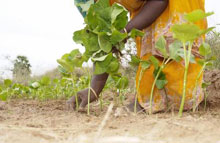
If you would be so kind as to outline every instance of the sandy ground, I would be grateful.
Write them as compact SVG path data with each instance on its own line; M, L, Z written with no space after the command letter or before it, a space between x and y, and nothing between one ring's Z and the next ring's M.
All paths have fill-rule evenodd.
M147 115L142 113L137 115L127 113L125 114L122 112L117 118L115 115L115 108L111 113L101 133L97 139L96 137L98 128L103 120L107 109L101 111L95 106L92 107L91 115L89 117L84 113L79 113L71 111L67 111L65 108L65 101L50 101L46 102L30 101L19 101L17 100L8 102L0 111L0 143L50 143L54 142L69 143L88 143L97 142L108 143L106 142L117 143L134 143L138 142L143 143L185 143L220 143L220 108L216 106L208 108L208 111L202 111L202 108L195 114L189 112L184 114L182 118L179 119L176 112L165 113L161 113L153 115Z
M66 110L65 101L61 100L43 102L35 101L13 100L6 103L0 102L0 143L79 143L220 143L220 71L214 71L212 72L206 72L205 76L205 80L212 83L208 88L208 92L209 94L207 111L204 111L202 104L197 113L185 112L182 118L178 117L177 112L160 113L152 115L147 115L143 113L135 115L131 113L123 112L117 112L121 109L114 107L106 121L101 132L98 131L103 122L108 107L106 106L104 110L100 111L99 107L96 103L91 106L91 115L87 117L86 113L79 113L72 111Z

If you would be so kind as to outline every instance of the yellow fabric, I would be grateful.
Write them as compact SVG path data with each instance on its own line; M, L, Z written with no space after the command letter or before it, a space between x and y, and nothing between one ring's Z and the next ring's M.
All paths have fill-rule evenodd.
M160 90L159 91L156 87L153 94L152 111L154 112L163 111L167 109L179 109L180 104L182 96L183 85L184 67L184 62L178 63L174 61L169 62L163 71L165 74L168 82L164 89ZM202 82L202 74L201 76L198 83L197 92L196 92L195 91L196 78L199 73L201 66L198 64L191 64L189 65L188 80L186 89L186 100L184 109L187 110L191 109L193 106L193 95L196 93L196 106L197 105L203 100L203 94L201 86ZM147 111L149 108L149 101L151 90L152 85L154 80L153 73L154 69L153 64L152 66L144 72L142 77L140 83L138 94L138 100L142 107L144 107ZM136 85L138 85L138 83L140 76L141 67L139 65L139 68L137 72ZM148 60L151 55L152 54L147 54L141 59L144 60ZM162 59L158 59L159 60L162 64Z
M151 55L160 56L162 55L156 50L154 44L160 36L164 35L166 39L168 44L173 42L172 34L170 31L170 27L174 24L184 22L183 15L194 10L199 9L204 10L204 0L169 0L169 4L167 8L157 20L150 26L143 30L145 33L145 37L136 39L137 51L138 56L143 60L147 60ZM152 110L154 112L165 110L169 108L178 109L181 101L182 95L184 68L184 63L182 62L178 63L173 61L167 65L163 71L166 75L168 82L164 89L162 90L155 89L153 97ZM202 82L202 76L200 77L198 86L199 87L195 88L196 76L197 76L201 68L201 66L197 64L190 64L188 78L186 96L186 100L184 108L187 110L192 108L193 104L193 96L196 92L196 106L203 100L203 94L201 86ZM149 101L151 89L154 80L153 73L154 67L152 66L144 72L142 77L140 81L140 85L138 89L138 100L141 106L147 110L149 109ZM111 4L115 2L119 3L125 6L131 13L131 18L138 14L142 7L147 1L144 2L139 0L110 0ZM196 55L198 51L198 47L203 39L198 39L196 43L194 43L193 50L194 54ZM206 20L195 23L202 29L207 28L207 24ZM137 72L136 81L137 86L140 76L140 72L141 70L140 65ZM159 61L162 62L162 58L158 58ZM195 93L196 88L197 90Z

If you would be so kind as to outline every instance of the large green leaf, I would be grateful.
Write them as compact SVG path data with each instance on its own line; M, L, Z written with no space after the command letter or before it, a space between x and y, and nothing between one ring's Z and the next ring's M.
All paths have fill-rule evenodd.
M63 59L58 59L57 61L63 68L69 72L73 72L74 67L71 65L72 64Z
M110 3L109 0L98 0L94 6L96 9L98 11L108 7L110 7Z
M197 25L193 24L189 24L183 23L185 24L176 24L171 27L171 31L173 32L173 36L174 38L179 40L184 43L188 42L192 42L200 36L201 36L201 31L199 27Z
M85 29L74 32L73 40L77 43L82 44L85 48L87 53L98 51L100 48L98 42L98 35L90 31L86 28Z
M158 80L156 81L156 85L158 89L163 89L168 82L165 78L164 80Z
M78 49L74 49L76 50L72 50L69 55L68 57L68 61L75 67L82 67L83 62L86 60L83 55L82 55Z
M110 64L113 58L113 57L112 53L110 53L106 56L108 57L104 57L106 58L102 61L96 61L95 64L95 69L94 73L97 74L101 74L107 72L108 67Z
M104 60L97 61L100 65L101 66L106 68L110 63L112 61L113 57L112 53L109 53L104 59ZM96 62L96 61L95 60L95 62Z
M86 50L86 51L90 52L94 52L99 50L100 49L98 41L98 35L95 34L91 32L90 32L85 35L81 35L86 37L83 38L83 45L85 46Z
M114 73L118 71L120 65L119 64L118 60L115 58L113 58L113 59L109 65L108 64L107 72L110 73Z
M64 76L70 77L69 76L71 75L70 72L67 71L63 66L59 65L58 67L58 71Z
M168 82L166 79L166 76L164 72L163 74L162 70L159 74L158 79L156 81L156 87L159 89L163 89L164 87ZM156 69L155 69L153 74L154 76L155 77L156 77L160 69L158 68Z
M174 60L178 62L181 61L181 56L180 52L182 45L182 43L176 40L177 41L175 41L171 44L169 46L169 57Z
M88 11L87 15L84 20L88 27L93 30L94 29L98 26L97 16L96 11L97 8L95 8L96 3L95 5L91 5Z
M40 82L41 84L46 86L50 84L51 82L50 78L46 76L45 76L41 78Z
M120 31L121 30L124 28L125 28L126 24L127 26L128 20L128 15L127 17L128 12L126 11L124 11L120 14L119 14L113 24L113 25L116 29Z
M122 33L115 29L112 31L111 39L110 40L113 45L115 45L120 42L124 40L127 36L127 34L126 33Z
M114 23L117 17L124 11L126 10L121 6L116 3L115 2L112 6L111 17L111 23Z
M7 101L8 95L9 94L5 91L4 91L0 93L0 100L5 101Z
M132 65L134 66L138 66L141 61L139 57L134 55L132 55L131 58L131 62L128 63Z
M39 82L33 82L30 86L35 89L39 88L41 86Z
M152 56L151 55L150 60L154 66L155 69L158 69L159 65L159 61L156 57Z
M9 79L5 79L4 82L4 86L7 87L11 86L12 85L12 81Z
M88 11L88 13L85 19L85 22L91 29L92 30L96 29L100 21L99 22L100 16L97 14L100 14L100 11L102 11L107 8L111 6L110 5L109 0L101 0L97 1L94 5L91 5Z
M202 56L206 56L211 54L211 50L210 45L204 42L204 44L203 42L199 48L199 52Z
M184 49L180 48L182 49L179 49L178 54L181 58L182 56L182 59L185 59L184 53ZM195 58L196 57L192 54L190 54L190 57L189 62L192 63L196 63ZM188 50L187 51L188 53Z
M100 47L104 52L109 53L112 49L112 45L110 41L110 36L109 36L105 33L100 33L98 36L98 42Z
M157 42L156 41L155 48L157 49L161 52L164 57L165 58L169 57L168 56L166 48L167 43L166 45L166 41L164 37L165 36L161 36L161 38L160 36Z
M95 31L100 32L111 32L111 7L107 7L109 8L106 8L100 11L97 15L98 26Z
M127 77L121 76L123 77L119 78L116 84L116 87L119 89L125 89L128 85L128 81Z
M95 57L90 59L94 62L100 61L98 62L103 61L109 56L107 55L103 55L105 56L95 58Z
M87 12L92 4L94 4L94 0L90 0L85 3L78 3L77 7L78 6L82 8L82 12Z
M196 22L204 19L205 18L214 14L214 12L210 12L206 13L202 10L200 9L196 10L195 10L191 12L186 14L184 17L187 21L192 22Z
M208 27L210 28L200 30L200 35L203 35L208 33L214 29L216 28L214 27Z
M138 37L143 37L144 36L144 32L141 31L137 29L132 29L130 33L129 32L129 37L133 38Z
M96 75L105 73L107 71L106 67L102 67L100 62L96 62L95 65L94 75L95 73Z
M148 69L150 66L151 65L149 61L141 61L141 68L144 70Z
M83 63L86 59L82 55L78 49L74 49L76 50L72 50L69 54L64 54L61 59L59 59L56 61L69 72L73 72L74 68L77 67L81 67Z
M84 39L85 35L88 35L86 34L84 29L76 31L75 31L73 36L73 40L76 42L74 43L83 44Z

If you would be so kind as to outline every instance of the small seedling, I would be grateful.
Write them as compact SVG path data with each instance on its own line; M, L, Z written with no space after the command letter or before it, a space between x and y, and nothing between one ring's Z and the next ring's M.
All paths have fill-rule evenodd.
M182 42L183 47L184 51L184 57L185 65L184 76L183 91L181 103L179 111L179 115L181 118L184 107L186 94L186 89L188 70L190 61L192 46L195 40L213 29L214 28L211 28L203 30L201 29L195 24L194 23L198 21L202 20L208 16L212 15L214 13L205 13L205 12L201 10L198 10L194 11L185 15L185 19L189 22L181 24L176 24L170 28L173 33L173 37L176 39L177 39ZM187 50L188 47L188 52ZM188 42L188 46L187 44Z
M159 60L156 57L152 56L151 55L150 60L154 67L154 72L153 74L155 79L152 85L150 97L150 105L149 114L152 114L152 103L155 86L159 89L159 90L164 88L164 86L169 82L166 80L166 76L164 72L163 74L163 70L166 66L171 60L178 62L181 60L181 46L180 42L176 41L173 43L169 45L169 53L167 52L166 47L167 44L165 39L162 35L162 37L160 37L156 43L156 49L158 49L160 51L164 58L162 63L160 64Z

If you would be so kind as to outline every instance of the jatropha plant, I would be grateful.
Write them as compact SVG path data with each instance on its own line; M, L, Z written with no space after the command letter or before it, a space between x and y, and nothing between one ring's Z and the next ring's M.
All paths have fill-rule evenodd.
M212 53L210 45L204 42L203 42L199 48L199 53L205 58L203 59L198 60L198 65L199 63L202 67L200 71L199 72L199 73L196 78L195 89L194 93L193 94L193 112L197 111L196 110L196 98L198 90L199 79L201 78L203 72L206 67L213 66L214 59L215 60L216 60L214 56L211 56L211 52ZM206 88L209 83L202 83L202 88ZM205 107L206 105L206 100L207 96L205 91L204 89L205 99Z
M213 14L214 13L205 13L204 11L200 10L196 10L192 12L185 15L185 17L186 23L180 24L176 24L170 28L173 33L173 37L181 42L184 52L184 57L183 57L185 65L184 77L183 90L181 103L179 111L179 115L181 118L183 112L186 94L186 90L187 78L188 71L190 60L192 56L191 52L192 50L192 46L196 39L207 33L213 29L213 27L206 29L201 29L194 23L201 20L203 20L207 17ZM200 55L201 53L201 47L200 49ZM204 70L204 69L205 68L201 69ZM204 55L203 52L202 54ZM204 46L203 44L202 46ZM206 47L207 49L207 46Z
M162 36L161 36L156 43L156 47L162 54L164 58L164 59L161 64L158 59L156 57L152 56L150 57L148 61L144 61L136 57L134 58L133 56L132 60L132 64L136 63L137 64L141 64L141 69L137 86L137 91L139 91L140 82L142 78L143 74L144 71L146 70L152 65L154 66L154 70L153 74L154 78L154 81L151 88L150 99L150 105L149 114L153 113L152 112L152 103L154 91L155 87L156 87L159 89L163 89L164 87L167 83L166 76L163 70L168 63L172 60L176 61L177 62L181 61L181 58L183 51L181 48L181 42L177 41L177 40L173 42L173 43L169 45L169 52L167 52L166 47L167 44L165 38ZM134 110L135 112L136 110L136 105ZM136 95L136 99L137 101L137 97Z
M80 4L80 5L84 11L87 11L87 14L84 20L85 21L85 25L84 29L74 32L73 36L73 40L77 43L82 45L85 47L85 51L82 55L78 49L76 49L71 52L67 54L63 55L61 59L56 61L61 65L60 68L67 72L72 72L75 67L81 67L84 62L88 62L90 60L93 62L95 67L94 74L98 74L107 73L115 80L116 86L119 90L125 88L128 84L128 79L120 74L118 72L120 65L120 59L122 50L125 48L125 43L126 39L130 38L134 38L138 36L143 36L143 32L136 29L132 29L130 33L122 32L128 22L128 11L122 6L116 3L111 6L110 7L109 0L100 0L94 4L94 0L90 0L90 1L84 4ZM89 109L88 112L89 115Z

